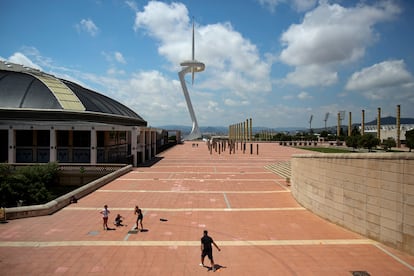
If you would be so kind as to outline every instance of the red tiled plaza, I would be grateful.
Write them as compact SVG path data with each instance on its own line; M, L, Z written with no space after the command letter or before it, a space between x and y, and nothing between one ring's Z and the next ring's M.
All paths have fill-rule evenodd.
M187 143L176 146L158 156L159 161L151 166L137 168L67 207L49 216L12 220L0 225L0 275L204 275L209 272L221 275L351 275L357 271L366 272L370 275L414 275L414 257L397 251L338 226L316 216L299 205L292 196L284 178L266 169L265 165L290 159L291 155L303 151L270 143L259 144L259 153L238 151L234 154L214 152L210 154L205 143ZM205 228L222 250L212 249L218 271L200 267L200 239ZM125 217L126 226L117 228L113 231L103 231L100 211L106 203L109 207L111 224L117 213ZM144 211L144 232L133 231L136 216L132 213L136 204ZM210 264L207 258L204 264Z

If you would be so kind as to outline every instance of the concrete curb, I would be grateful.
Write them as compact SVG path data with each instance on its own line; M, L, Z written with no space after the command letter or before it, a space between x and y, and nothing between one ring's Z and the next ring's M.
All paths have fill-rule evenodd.
M39 205L24 206L20 207L5 208L6 216L6 220L31 217L49 215L61 209L70 204L71 197L74 196L79 199L94 191L117 178L132 170L132 165L128 165L116 171L104 176L85 185L71 192L57 198L45 204Z

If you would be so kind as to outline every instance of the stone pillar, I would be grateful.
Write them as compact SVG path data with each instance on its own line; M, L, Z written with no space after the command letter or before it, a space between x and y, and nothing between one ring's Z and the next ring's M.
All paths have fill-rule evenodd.
M337 137L339 138L337 138L339 141L340 131L340 126L341 128L340 123L341 120L340 119L340 114L338 111L337 118Z
M92 126L90 133L90 138L91 142L90 149L90 162L92 165L96 165L97 163L97 133L95 128L93 127Z
M397 139L396 143L398 148L402 147L401 146L401 143L400 138L401 140L400 134L401 136L401 131L400 127L401 129L400 118L400 105L397 105L397 121L396 123Z
M254 140L253 139L252 132L252 118L250 118L250 141Z
M348 136L351 136L352 130L352 114L353 113L349 112L349 116L348 129Z
M246 127L245 132L246 130L246 136L245 134L246 139L244 140L249 141L250 140L249 137L249 121L250 120L246 119Z
M362 110L362 116L361 131L361 135L364 135L365 129L365 110Z
M377 137L380 141L381 139L381 108L378 108L377 123Z

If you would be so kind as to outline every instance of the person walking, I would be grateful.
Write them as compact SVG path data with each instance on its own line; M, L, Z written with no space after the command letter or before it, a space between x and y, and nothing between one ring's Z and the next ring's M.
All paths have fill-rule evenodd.
M214 271L216 270L212 252L212 244L216 247L218 251L222 251L221 250L213 240L209 235L208 237L208 231L204 229L203 236L201 239L201 261L200 266L203 266L204 268L204 262L205 256L208 256L209 260L210 258L211 266L212 270Z
M135 206L135 210L134 212L137 216L136 225L135 229L138 230L139 230L139 224L141 227L141 231L143 231L143 225L142 220L143 222L143 217L142 210L137 206Z
M99 212L102 214L103 220L103 229L105 230L109 230L108 224L107 224L110 211L108 210L108 206L106 205L104 205L104 209L101 211Z

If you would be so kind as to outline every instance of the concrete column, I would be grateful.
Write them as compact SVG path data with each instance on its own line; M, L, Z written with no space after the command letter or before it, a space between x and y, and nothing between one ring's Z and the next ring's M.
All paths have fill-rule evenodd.
M337 137L339 138L337 138L339 141L340 131L340 126L341 128L340 124L341 120L340 119L340 114L338 111L337 118Z
M16 161L16 152L15 133L14 129L10 127L8 130L8 163L15 163Z
M90 162L92 165L96 165L97 163L97 133L95 128L93 126L90 132L91 145L90 146Z
M377 123L377 138L381 140L381 108L378 108Z
M361 131L361 135L364 135L365 129L365 110L362 110L362 116Z
M50 156L49 158L50 162L56 162L57 158L57 154L56 139L56 130L52 126L51 128L49 132L50 132Z
M253 140L252 133L252 118L250 118L250 139L248 140L252 141Z
M400 114L400 105L397 105L397 120L396 124L397 123L396 127L397 135L396 134L397 138L397 139L396 143L398 148L402 147L401 146L401 143L400 138L401 133Z

